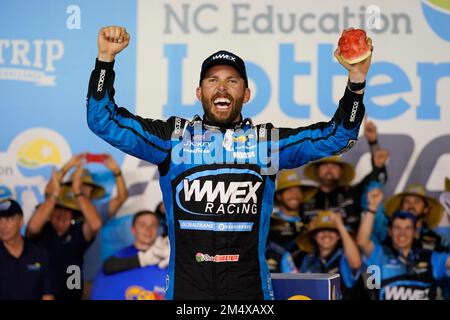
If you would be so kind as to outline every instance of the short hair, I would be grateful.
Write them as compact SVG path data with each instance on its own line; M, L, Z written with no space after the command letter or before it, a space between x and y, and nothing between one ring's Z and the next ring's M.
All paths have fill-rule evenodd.
M159 223L159 218L157 214L155 212L148 210L141 210L134 214L132 221L132 226L134 226L138 218L144 215L151 215L155 217L158 221Z
M408 219L409 221L410 219L413 224L413 228L416 229L416 225L417 219L413 213L406 211L396 211L389 221L388 226L390 228L392 228L394 221L398 219L404 220Z

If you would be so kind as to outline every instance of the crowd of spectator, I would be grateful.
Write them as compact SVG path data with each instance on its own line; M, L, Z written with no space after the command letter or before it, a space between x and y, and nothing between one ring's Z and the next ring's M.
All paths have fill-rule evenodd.
M404 191L386 199L383 190L388 178L386 168L389 152L379 147L377 129L373 122L367 121L363 130L370 147L372 170L358 184L351 184L355 177L355 168L337 155L305 165L302 181L297 170L285 170L278 173L273 212L266 247L266 260L271 273L339 273L344 299L450 299L450 244L434 230L443 219L450 219L450 180L446 177L444 189L439 200L432 198L422 185L407 185ZM78 154L52 175L46 187L44 201L38 205L24 228L25 221L21 207L14 199L0 199L0 299L44 299L48 300L111 299L163 299L170 250L164 204L160 202L153 211L143 210L134 214L129 232L134 236L134 243L107 257L102 257L100 231L117 213L128 197L127 188L119 166L110 155L103 155L101 162L115 178L116 193L105 202L105 188L94 181L92 174L85 166L87 154ZM378 285L373 286L369 271L378 268L380 277Z

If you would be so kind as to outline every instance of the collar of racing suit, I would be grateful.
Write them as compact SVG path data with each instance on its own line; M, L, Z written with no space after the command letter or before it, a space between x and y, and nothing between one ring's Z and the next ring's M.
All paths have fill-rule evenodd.
M195 123L197 121L201 121L206 128L214 130L227 129L239 129L246 125L247 124L253 125L252 120L249 118L243 118L242 114L240 114L239 119L238 121L227 125L221 124L207 120L205 116L203 119L199 115L195 115L191 122L191 123Z

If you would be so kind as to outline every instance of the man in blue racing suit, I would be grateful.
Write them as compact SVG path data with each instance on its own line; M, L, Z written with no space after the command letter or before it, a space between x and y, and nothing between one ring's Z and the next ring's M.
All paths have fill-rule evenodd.
M365 80L370 64L370 57L359 63L350 65L343 61L337 48L335 56L349 72L348 84L335 115L330 121L297 128L276 128L270 123L254 125L250 119L241 116L242 105L250 100L250 93L245 65L242 59L230 52L220 51L208 57L203 63L196 95L203 105L204 117L196 116L191 121L174 116L166 120L145 119L115 105L113 84L115 75L113 69L116 55L128 45L130 37L123 27L112 26L101 29L98 36L99 51L94 70L91 75L87 99L87 119L89 127L94 133L112 145L131 155L157 165L166 212L171 250L165 299L273 299L270 274L265 259L265 247L273 205L276 174L278 170L299 167L313 160L347 151L355 144L365 111L362 99ZM371 48L371 40L366 39Z

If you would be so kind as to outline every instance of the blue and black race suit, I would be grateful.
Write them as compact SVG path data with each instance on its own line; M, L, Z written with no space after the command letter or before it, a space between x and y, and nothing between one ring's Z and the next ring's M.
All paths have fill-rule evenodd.
M366 262L368 266L379 266L381 274L381 286L377 293L376 298L382 300L431 300L436 298L436 289L437 281L446 278L446 264L449 254L429 251L416 246L412 249L407 257L405 257L391 246L383 245L375 245L373 250Z
M365 111L361 96L347 89L333 118L328 122L320 122L307 127L291 128L276 128L270 123L254 125L250 119L242 119L236 123L226 126L213 125L197 115L190 121L173 116L166 121L147 119L134 115L114 103L114 76L113 63L97 62L91 75L87 100L87 119L90 129L97 135L112 145L133 156L145 160L158 166L161 187L166 211L171 251L166 294L166 299L273 299L270 275L264 255L275 189L275 176L278 170L299 167L310 161L346 151L354 145Z

